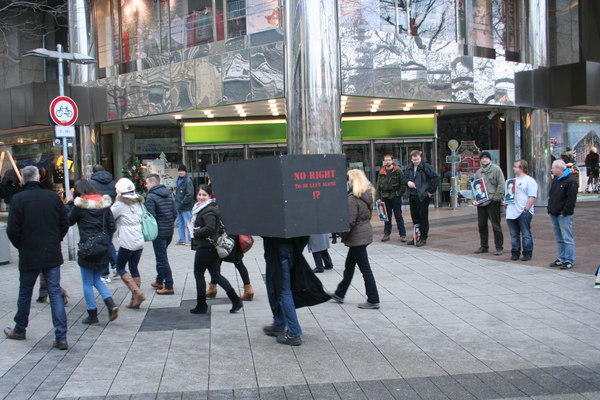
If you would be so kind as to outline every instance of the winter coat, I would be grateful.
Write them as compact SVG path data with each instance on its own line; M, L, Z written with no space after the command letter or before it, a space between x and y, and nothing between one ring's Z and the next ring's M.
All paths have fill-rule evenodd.
M348 203L350 230L342 233L342 242L348 247L353 247L367 245L373 242L373 230L371 224L371 218L373 206L373 199L370 190L366 190L359 199L350 192L348 196Z
M309 236L308 248L311 253L319 252L326 250L330 247L329 238L329 234L314 234Z
M586 155L585 161L585 165L588 170L588 175L590 175L593 173L597 172L600 166L600 155L597 153L591 152Z
M376 198L379 199L391 199L395 197L400 197L404 194L406 187L403 183L403 176L401 168L394 163L391 172L389 172L384 165L379 172L377 179Z
M112 214L116 222L118 235L119 246L131 251L141 250L144 245L144 240L141 222L143 212L142 207L144 200L140 195L130 196L126 196L118 194L115 202L111 207Z
M495 164L490 164L488 172L484 172L483 167L477 170L474 175L475 180L483 178L488 196L488 200L479 203L477 207L484 207L488 205L493 201L504 203L505 185L505 177L500 167Z
M291 285L291 289L296 309L297 308L316 305L330 300L330 297L326 294L320 281L312 271L311 267L303 256L303 250L307 243L309 237L300 237L287 239L279 238L263 237L264 254L266 265L266 284L269 302L273 315L279 314L280 301L280 297L282 290L282 272L280 254L280 246L285 243L291 244L293 247L292 265L290 273Z
M73 225L77 223L80 239L80 243L85 242L89 237L102 231L104 222L104 232L111 235L115 232L116 228L115 222L112 214L110 208L112 201L109 195L85 195L87 196L77 197L74 201L67 204L69 225ZM108 251L102 259L95 261L87 261L78 255L78 263L81 267L89 269L102 269L109 263L110 255Z
M220 232L220 215L217 204L216 202L205 207L196 214L194 225L194 234L192 240L192 250L197 250L201 248L209 248L214 247L212 243L210 243L208 239L216 240Z
M145 204L147 211L155 217L158 227L158 238L167 239L173 237L174 223L176 216L174 201L170 192L165 185L160 184L155 186L150 189L146 198Z
M434 194L438 188L439 180L439 176L425 160L422 161L417 168L415 175L414 169L414 165L411 163L405 168L403 176L403 182L406 186L410 180L415 183L417 189L409 188L409 196L414 197L418 197L419 201L422 201L429 197L428 193Z
M56 267L63 263L63 258L61 250L61 241L68 231L69 226L67 216L67 212L58 195L52 191L43 188L39 182L28 182L23 186L23 190L12 198L10 212L8 216L7 233L9 239L19 252L19 270L24 271Z
M550 187L547 208L548 214L557 216L560 215L564 216L573 215L576 202L579 183L577 178L571 171L567 174L553 179Z
M90 178L90 182L95 189L102 195L109 195L114 202L117 194L116 192L115 185L116 184L113 178L113 175L106 171L99 171L92 174Z
M188 211L192 210L194 203L194 186L192 181L190 177L186 174L176 188L175 193L175 209L178 211Z

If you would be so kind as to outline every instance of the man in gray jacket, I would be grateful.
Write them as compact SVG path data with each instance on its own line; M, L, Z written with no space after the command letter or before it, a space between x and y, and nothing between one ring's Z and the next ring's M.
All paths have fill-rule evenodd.
M492 225L496 250L495 255L500 256L503 252L503 235L501 225L501 206L504 200L505 184L505 178L503 173L499 166L493 164L490 153L485 151L480 154L480 162L481 166L476 172L474 178L475 180L483 178L488 197L487 200L480 201L474 200L473 205L477 206L478 218L478 225L480 237L480 248L475 251L475 254L487 253L489 248L488 241L489 237L488 224L488 218Z
M187 174L187 169L184 164L180 164L178 170L179 177L177 181L177 185L175 193L175 208L177 212L177 226L179 238L176 244L179 245L191 245L191 235L187 228L188 222L191 216L191 212L194 204L194 198L195 196L193 183L191 179Z

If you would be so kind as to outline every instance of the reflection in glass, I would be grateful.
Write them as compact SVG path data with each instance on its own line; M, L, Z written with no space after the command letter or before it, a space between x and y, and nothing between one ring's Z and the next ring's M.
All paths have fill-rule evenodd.
M101 0L95 2L95 17L97 30L98 46L98 67L103 68L109 66L114 65L115 48L114 43L112 22L110 10L110 0Z
M229 38L238 37L246 34L246 0L227 0L226 6L227 8L227 37Z

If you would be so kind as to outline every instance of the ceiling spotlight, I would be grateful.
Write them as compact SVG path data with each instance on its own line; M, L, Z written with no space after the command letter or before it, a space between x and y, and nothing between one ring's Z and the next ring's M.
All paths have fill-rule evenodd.
M174 115L174 117L173 115L174 119L178 120L182 119L182 115Z
M377 105L381 104L381 100L377 99L372 102Z
M436 108L438 110L443 110L444 108L444 106L442 105L437 105Z
M502 117L501 115L499 119L504 122L505 120L505 118L503 114Z
M348 103L346 101L341 101L341 106L344 106Z
M207 116L213 113L212 112L211 110L210 110L204 110L203 113Z
M275 99L269 99L268 102L270 104L274 104L278 101Z
M348 97L346 96L341 96L341 100L343 101L347 101L348 99Z
M279 112L273 112L272 115L275 116L279 116L280 115Z
M370 112L373 113L377 112L378 111L377 108L371 108Z
M208 118L213 118L216 116L213 114L209 114L205 116Z
M379 108L379 104L374 104L370 107L373 108L377 108L375 109Z
M278 107L278 105L276 104L269 104L269 107L272 109L277 109Z
M238 115L243 118L244 117L246 117L246 113L242 112Z
M404 107L403 110L404 111L410 111L411 110L410 107L406 106L408 107Z
M235 109L239 111L239 110L243 110L243 105L235 105Z

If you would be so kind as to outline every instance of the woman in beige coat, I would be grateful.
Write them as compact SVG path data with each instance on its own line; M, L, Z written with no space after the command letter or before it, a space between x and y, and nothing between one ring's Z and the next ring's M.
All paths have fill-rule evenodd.
M141 225L142 213L143 215L142 205L144 201L143 197L135 193L135 186L128 178L122 178L115 185L117 196L115 202L111 207L112 213L116 222L119 242L119 248L117 258L117 271L126 285L130 290L132 294L131 301L126 307L131 308L139 308L145 297L141 290L141 278L138 269L138 265L141 257L144 244L144 239ZM129 268L129 272L124 268L128 264Z
M342 241L349 248L345 263L345 268L342 281L338 285L336 291L330 295L337 303L343 303L345 295L353 278L355 268L357 264L363 276L366 290L367 301L358 305L359 308L370 309L376 309L380 308L377 286L368 260L367 247L373 240L373 232L370 220L373 207L374 189L362 170L354 169L347 172L349 190L348 201L350 230L342 233Z

